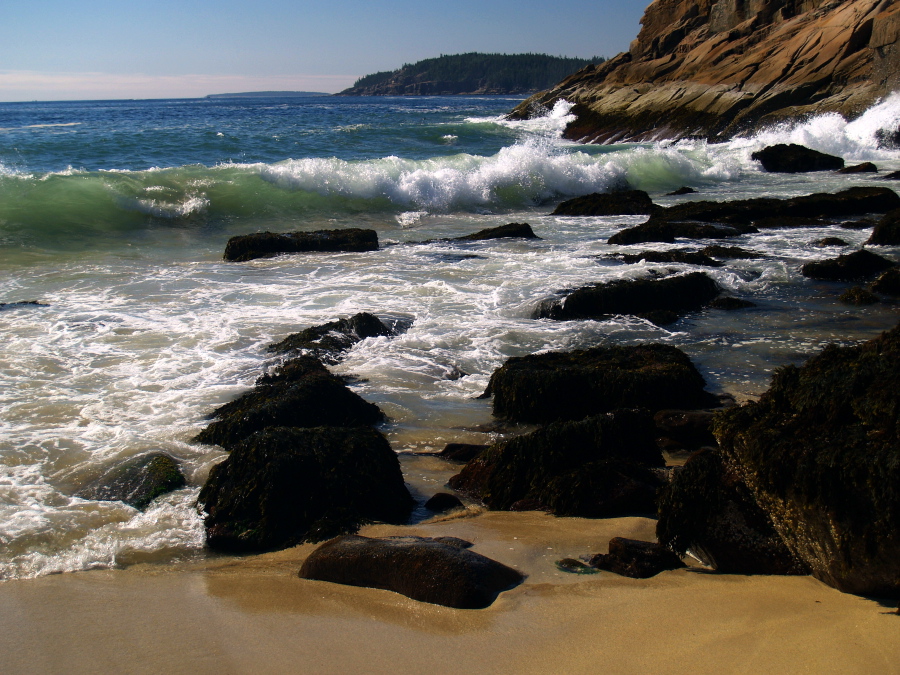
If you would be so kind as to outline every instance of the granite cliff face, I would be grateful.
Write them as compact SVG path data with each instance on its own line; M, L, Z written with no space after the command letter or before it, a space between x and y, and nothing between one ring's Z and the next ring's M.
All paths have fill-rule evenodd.
M578 118L565 131L566 138L598 143L696 136L719 140L789 118L835 111L849 119L859 115L876 100L900 87L900 2L884 0L655 0L646 10L639 35L627 51L598 66L588 66L547 91L532 96L515 109L510 117L521 119L536 116L562 98L574 104L572 111Z

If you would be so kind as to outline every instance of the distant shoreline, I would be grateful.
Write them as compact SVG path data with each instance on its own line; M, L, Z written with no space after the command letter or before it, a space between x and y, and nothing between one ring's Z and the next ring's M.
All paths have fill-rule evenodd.
M258 92L247 92L233 93L211 94L204 97L207 99L238 98L287 98L310 97L331 96L332 94L325 92L293 91L260 91Z

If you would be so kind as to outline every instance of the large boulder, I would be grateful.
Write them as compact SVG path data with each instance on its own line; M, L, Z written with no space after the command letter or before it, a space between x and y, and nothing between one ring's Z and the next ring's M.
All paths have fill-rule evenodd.
M626 190L606 193L595 193L567 200L559 204L550 215L559 216L602 216L625 215L646 215L652 213L659 208L654 205L650 197L646 192L639 190Z
M900 209L897 209L884 215L875 225L867 244L878 245L900 245Z
M795 144L777 144L752 153L751 158L761 163L765 171L781 173L799 173L821 171L836 171L844 168L844 159L813 150L804 146Z
M121 501L137 509L144 509L157 497L185 486L186 480L178 462L168 454L160 452L152 452L123 462L109 469L101 476L76 492L75 496L85 499L101 501Z
M714 450L704 449L693 455L683 467L675 473L673 480L659 492L657 535L660 543L682 556L691 553L720 572L743 574L805 574L808 570L790 551L766 514L759 506L739 473Z
M267 258L283 253L314 252L364 252L378 250L377 233L373 230L354 228L326 230L306 232L276 233L267 232L231 237L225 247L224 260L240 262L260 258Z
M482 241L495 239L510 238L541 239L533 231L531 227L528 223L511 223L497 227L484 229L474 233L450 239L450 241Z
M213 468L198 497L198 503L204 508L208 547L225 551L257 551L284 548L308 541L315 542L356 531L361 525L375 521L401 524L406 522L414 503L404 483L397 455L382 434L371 428L338 428L334 427L300 428L272 427L256 433L233 446L230 456Z
M792 552L810 568L815 577L840 590L857 594L900 597L900 377L900 326L873 340L853 347L830 346L800 367L787 366L776 371L771 387L758 401L725 411L716 419L715 430L723 453L729 458Z
M609 541L607 554L596 554L590 557L589 564L595 568L609 571L626 577L643 579L652 577L663 571L686 567L679 556L656 542L649 542L619 537L615 537Z
M449 483L452 488L481 501L492 510L545 510L558 515L596 518L655 511L655 492L662 482L651 468L664 466L664 458L655 443L652 420L645 411L619 409L607 414L597 415L575 422L558 422L524 435L496 443L464 467Z
M574 420L620 408L640 407L655 411L667 408L700 408L716 405L716 398L704 390L705 382L686 354L674 346L657 344L634 346L604 346L569 352L550 352L510 358L492 375L484 396L493 396L493 411L495 416L518 422L545 423L562 420Z
M806 263L801 268L801 272L804 276L818 280L835 281L852 281L870 278L894 266L893 262L883 257L864 249L852 253L840 255L836 258Z
M468 542L452 538L392 537L376 539L352 535L339 537L327 542L314 551L304 562L299 572L301 578L393 591L418 601L462 609L480 609L491 605L500 593L517 585L524 579L521 573L498 562L467 549Z
M328 363L337 363L345 351L364 339L374 337L392 337L402 331L403 326L391 327L387 325L371 313L360 312L347 319L342 319L311 327L268 346L268 351L275 353L289 353L294 352L311 354Z
M660 325L671 324L683 314L700 309L720 294L722 288L710 277L702 271L659 279L643 279L621 280L579 288L569 293L563 299L555 298L543 301L534 313L534 318L548 318L556 320L571 320L598 319L617 314L636 315Z

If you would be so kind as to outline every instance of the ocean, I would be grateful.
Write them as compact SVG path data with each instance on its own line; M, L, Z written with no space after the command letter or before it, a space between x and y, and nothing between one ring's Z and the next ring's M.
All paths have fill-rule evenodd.
M803 361L830 342L854 343L897 325L897 305L847 306L836 299L846 285L810 281L799 274L800 264L860 248L870 231L823 227L763 231L727 240L765 256L704 269L728 291L758 306L741 312L706 310L662 328L633 317L559 323L529 318L539 301L562 289L690 265L624 264L605 254L708 244L700 241L613 248L605 243L610 235L644 217L550 217L553 206L565 198L627 185L648 191L661 206L688 199L729 199L829 192L855 185L893 186L872 175L766 174L749 158L753 151L777 142L795 142L844 157L848 163L874 161L883 172L900 169L900 152L878 148L876 131L900 125L900 96L881 102L851 124L830 114L715 145L697 141L585 146L560 139L570 108L562 102L542 118L518 123L503 118L520 100L503 97L324 98L301 99L211 99L0 104L0 303L41 302L0 308L0 580L145 563L175 565L207 555L195 499L210 468L225 457L224 450L191 442L214 408L244 392L274 360L264 347L296 331L362 311L413 322L403 336L364 340L333 370L352 377L354 390L386 411L385 435L400 454L440 450L447 442L487 442L492 440L490 402L479 398L492 372L510 356L615 343L664 342L689 353L714 392L728 392L743 400L764 392L774 367ZM190 485L159 499L143 513L121 503L74 498L76 490L119 461L158 449L181 460ZM225 263L221 257L229 236L254 232L345 228L374 228L382 245L377 252L291 255L243 263ZM462 235L511 222L529 222L541 240L414 243ZM820 248L814 241L838 235L848 248ZM664 195L686 184L699 193L678 198ZM898 250L878 246L879 252L897 259Z

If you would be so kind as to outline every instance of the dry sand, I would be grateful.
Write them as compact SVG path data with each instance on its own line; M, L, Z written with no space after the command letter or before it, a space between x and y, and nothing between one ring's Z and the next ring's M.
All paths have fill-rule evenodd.
M715 575L697 568L667 572L648 580L632 580L606 572L585 577L557 571L554 560L604 550L609 538L616 535L652 539L655 521L639 517L595 521L533 513L478 513L465 518L439 519L412 527L374 526L363 529L365 535L408 534L460 536L475 543L474 550L521 569L529 578L484 610L458 610L416 602L394 593L298 579L296 572L313 545L253 557L212 559L176 569L146 566L0 583L0 673L429 673L818 673L900 673L900 618L891 607L836 591L808 577L752 577Z

